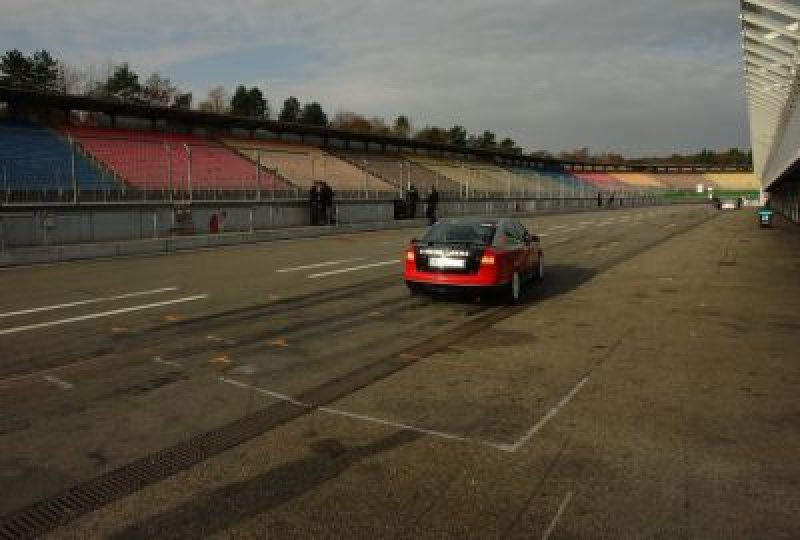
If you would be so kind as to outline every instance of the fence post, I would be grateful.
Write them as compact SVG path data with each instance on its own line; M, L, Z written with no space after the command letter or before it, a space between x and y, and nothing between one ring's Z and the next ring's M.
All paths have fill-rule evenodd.
M260 202L261 200L261 151L259 148L257 151L256 169L257 168L256 172L256 176L257 190L256 200ZM252 221L252 213L251 215L251 223Z
M75 151L75 144L73 139L70 134L68 137L71 153L70 152L71 162L71 178L73 193L73 204L78 205L78 187L76 174Z
M175 202L174 201L173 176L171 154L171 148L169 144L165 143L165 149L167 161L168 188L169 194L168 200L171 203Z
M193 201L192 182L192 154L191 149L188 143L184 143L184 147L187 155L187 182L188 198L190 205Z

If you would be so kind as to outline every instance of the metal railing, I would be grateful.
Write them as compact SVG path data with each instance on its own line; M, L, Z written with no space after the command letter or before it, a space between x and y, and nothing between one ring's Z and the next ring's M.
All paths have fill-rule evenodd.
M57 158L37 156L0 159L0 204L52 204L57 205L150 203L265 202L275 201L296 202L309 200L309 185L316 181L328 182L335 188L337 201L388 201L406 198L408 186L414 184L427 185L431 172L425 171L425 178L415 176L415 168L401 166L401 186L384 181L366 168L357 169L357 160L350 161L322 152L273 149L261 147L229 147L219 143L186 143L174 135L155 140L79 135L63 137L70 151ZM495 170L486 172L479 166L463 165L459 177L445 176L440 171L434 171L443 186L459 185L459 191L440 191L441 200L476 200L544 198L595 198L599 192L621 198L663 196L663 190L604 190L570 176L550 173L537 180L535 173L529 179L508 171L500 178ZM33 130L35 136L49 137L51 146L53 133ZM493 182L497 183L496 189L486 189ZM425 200L428 191L424 190L419 195Z

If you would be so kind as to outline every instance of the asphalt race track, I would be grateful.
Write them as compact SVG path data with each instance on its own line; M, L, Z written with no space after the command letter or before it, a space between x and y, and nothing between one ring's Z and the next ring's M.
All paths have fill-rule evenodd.
M139 257L0 270L0 445L0 513L8 520L40 501L58 501L31 523L4 530L2 538L54 530L55 537L175 538L186 537L571 537L576 536L689 537L680 468L675 481L636 495L659 493L643 522L630 516L605 517L592 525L592 502L604 495L552 487L556 463L571 451L569 439L545 436L594 385L593 372L626 344L625 334L613 331L625 318L607 308L608 328L583 322L580 288L614 274L618 266L675 239L732 217L718 216L705 206L674 206L539 217L522 221L542 238L547 266L545 282L529 287L522 305L508 307L488 298L447 299L410 296L401 278L401 254L408 239L421 231L401 230L269 243L152 257ZM491 365L508 359L486 355L506 346L529 359L525 369L497 370ZM544 312L559 301L570 305L553 328ZM554 362L580 346L594 352L573 362ZM639 473L641 486L657 484L658 471ZM569 514L587 517L565 536ZM591 337L570 339L570 329L592 331ZM660 289L680 293L665 273ZM540 330L540 344L526 336L533 329ZM625 512L622 499L613 512Z

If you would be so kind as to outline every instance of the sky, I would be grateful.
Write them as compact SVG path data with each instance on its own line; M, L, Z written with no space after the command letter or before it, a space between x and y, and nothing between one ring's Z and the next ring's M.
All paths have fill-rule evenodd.
M0 51L48 49L54 56L81 67L127 62L144 78L154 70L167 76L201 100L212 85L261 87L275 112L290 94L304 101L319 101L330 115L341 109L392 120L401 113L410 116L414 127L464 125L471 133L487 129L512 138L527 150L563 151L588 146L592 152L619 152L631 157L749 146L742 66L739 3L732 0L299 0L231 0L212 2L201 0L68 0L0 0Z

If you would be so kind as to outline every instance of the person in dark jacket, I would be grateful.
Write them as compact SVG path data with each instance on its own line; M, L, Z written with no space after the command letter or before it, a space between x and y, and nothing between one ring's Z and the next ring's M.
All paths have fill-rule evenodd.
M415 186L412 184L409 189L407 194L408 204L408 217L413 220L416 216L416 209L419 199L419 194Z
M310 219L312 225L318 225L320 222L320 192L318 182L314 182L311 187L309 193Z
M330 185L325 182L322 182L320 193L320 197L323 217L322 219L322 223L328 225L333 224L334 220L333 204L334 198L334 192Z
M437 190L436 190L435 186L432 186L427 200L426 217L427 217L430 225L433 225L436 221L436 212L439 199L439 195Z

